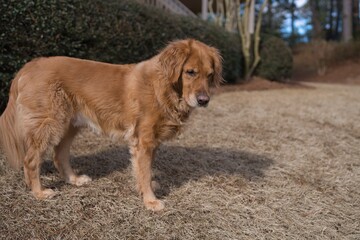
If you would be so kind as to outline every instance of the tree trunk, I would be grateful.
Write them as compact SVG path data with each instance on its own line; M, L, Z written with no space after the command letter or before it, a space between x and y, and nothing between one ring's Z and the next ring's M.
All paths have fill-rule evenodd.
M273 14L272 10L273 12L272 8L273 0L269 0L268 6L268 10L267 14L268 24L269 32L272 33L273 33L274 29L273 28Z
M291 0L290 3L290 10L291 20L290 18L291 22L291 27L290 44L291 46L295 45L296 41L295 24L295 10L296 6L295 4L295 0Z
M343 24L342 39L344 42L348 42L352 40L352 0L343 0Z
M312 39L315 40L319 40L323 38L323 35L322 28L320 20L320 16L319 12L320 12L319 4L319 0L309 0L312 14L312 18L311 18L313 30L312 33Z
M353 33L355 38L358 38L360 33L360 17L359 8L360 0L353 0Z
M340 27L342 15L342 7L341 0L336 0L336 17L335 34L335 39L338 40L340 39Z
M329 29L327 31L327 40L334 40L334 29L333 31L334 25L333 13L334 11L334 0L330 0L330 5L328 15L329 13Z
M202 0L201 11L201 13L202 19L206 21L208 17L208 0Z

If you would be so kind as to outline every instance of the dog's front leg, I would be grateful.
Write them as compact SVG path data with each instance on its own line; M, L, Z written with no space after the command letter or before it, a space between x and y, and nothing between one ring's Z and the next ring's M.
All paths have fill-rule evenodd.
M160 200L156 198L151 185L152 175L151 169L152 163L154 157L156 146L152 143L147 143L141 140L140 139L137 145L131 147L132 160L133 168L136 179L137 184L137 188L141 195L142 195L145 206L148 210L157 211L164 209L164 203Z

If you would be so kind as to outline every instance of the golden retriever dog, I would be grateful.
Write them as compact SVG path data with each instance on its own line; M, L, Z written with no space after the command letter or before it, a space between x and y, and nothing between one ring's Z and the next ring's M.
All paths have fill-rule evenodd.
M222 80L222 70L221 57L217 49L192 39L171 42L157 55L148 60L136 64L118 65L66 57L58 57L38 58L28 63L18 72L11 85L8 104L0 119L0 140L9 164L18 169L23 166L26 184L37 199L52 198L56 193L52 190L43 188L40 182L40 168L44 154L48 149L54 149L54 163L57 169L66 182L78 186L91 182L91 178L85 175L77 175L69 164L70 145L81 127L90 127L95 131L109 136L115 139L125 139L129 145L134 173L138 190L142 197L146 208L155 211L163 209L165 205L154 195L151 168L155 151L161 142L170 138L177 134L193 109L197 107L206 107L209 101L209 86L219 85Z

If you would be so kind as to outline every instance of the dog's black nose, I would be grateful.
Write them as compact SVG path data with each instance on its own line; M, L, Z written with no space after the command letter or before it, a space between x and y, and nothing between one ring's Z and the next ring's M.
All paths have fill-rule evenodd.
M202 93L198 95L197 96L197 101L200 106L206 106L210 100L210 97L206 94Z

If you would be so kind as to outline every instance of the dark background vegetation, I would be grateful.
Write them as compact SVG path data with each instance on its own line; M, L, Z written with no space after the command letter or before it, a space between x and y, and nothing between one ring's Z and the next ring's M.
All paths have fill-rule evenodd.
M300 5L298 0L268 0L268 10L264 13L263 24L264 31L273 35L281 36L284 39L292 46L301 43L322 39L328 41L342 41L344 37L343 28L344 30L344 17L349 18L344 15L344 4L351 4L352 6L348 14L351 15L351 26L347 26L351 29L353 39L360 40L360 16L359 12L360 0L354 0L349 1L339 0L306 0L304 4ZM257 5L258 4L264 1L261 0L256 0Z
M117 1L103 0L34 0L14 1L0 0L0 100L0 113L5 109L10 82L16 72L27 62L36 57L62 55L114 63L134 63L151 57L156 54L171 40L187 38L194 38L218 48L221 52L224 59L224 78L230 83L238 82L242 75L242 57L240 51L240 43L238 35L229 33L222 29L199 19L178 16L169 14L157 9L139 4L134 1L122 0ZM262 76L274 80L283 80L290 77L292 68L292 59L290 51L281 39L267 36L262 43L262 48L267 50L261 52L264 56L263 60L256 72L258 76ZM277 54L271 55L272 48ZM281 71L272 71L275 69L281 69ZM282 50L278 52L279 46Z

